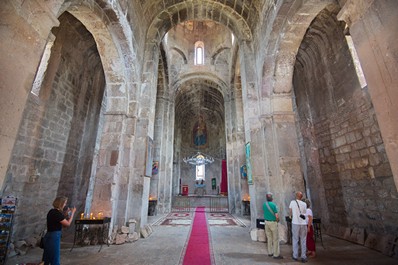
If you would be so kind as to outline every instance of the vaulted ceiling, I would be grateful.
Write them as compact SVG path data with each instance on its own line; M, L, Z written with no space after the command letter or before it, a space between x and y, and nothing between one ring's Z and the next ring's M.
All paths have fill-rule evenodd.
M150 27L147 34L161 40L165 33L174 26L188 20L211 20L224 25L229 28L238 38L251 41L253 32L258 25L261 18L260 14L274 4L274 0L184 0L140 0L139 3L141 5L144 15Z

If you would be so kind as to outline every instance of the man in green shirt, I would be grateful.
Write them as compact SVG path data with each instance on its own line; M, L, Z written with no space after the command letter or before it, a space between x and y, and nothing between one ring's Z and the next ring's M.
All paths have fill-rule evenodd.
M265 231L267 239L268 251L268 256L273 256L274 259L284 259L280 254L279 239L278 224L279 220L278 209L276 205L273 201L273 195L269 191L266 195L266 200L263 205L264 216L265 222Z

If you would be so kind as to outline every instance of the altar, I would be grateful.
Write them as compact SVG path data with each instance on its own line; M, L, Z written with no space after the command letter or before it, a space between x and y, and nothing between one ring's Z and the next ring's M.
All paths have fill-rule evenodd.
M174 196L172 203L172 211L179 211L185 212L194 211L198 207L205 207L205 210L211 212L229 212L228 200L228 196L216 195L203 195L199 196L195 194L191 194L186 196Z
M198 196L202 196L206 194L206 183L205 185L203 181L200 183L195 183L195 187L194 194Z

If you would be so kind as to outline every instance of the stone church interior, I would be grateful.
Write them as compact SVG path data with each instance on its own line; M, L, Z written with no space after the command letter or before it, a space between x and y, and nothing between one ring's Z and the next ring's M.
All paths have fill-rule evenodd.
M259 241L258 219L263 217L263 203L267 192L271 192L282 216L289 216L289 203L300 190L312 203L312 210L322 221L322 233L358 244L398 259L398 44L398 2L393 0L44 0L5 0L0 2L0 165L1 197L13 196L17 199L11 242L39 235L45 226L45 217L56 196L68 196L68 205L77 207L77 218L91 214L109 217L111 227L121 227L134 219L136 232L150 223L147 216L167 214L180 207L190 210L199 206L249 218L251 241ZM288 242L288 224L284 218L279 224L281 242Z

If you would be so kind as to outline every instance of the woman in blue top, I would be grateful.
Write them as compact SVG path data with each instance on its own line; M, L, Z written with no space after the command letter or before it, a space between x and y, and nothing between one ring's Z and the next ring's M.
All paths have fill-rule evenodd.
M65 207L68 199L65 197L57 197L52 204L54 208L49 211L47 215L47 232L44 238L44 247L43 260L45 265L60 265L60 249L61 233L62 227L69 227L72 221L76 208L68 209L68 216L70 212L70 217L66 218L63 212L63 210Z

